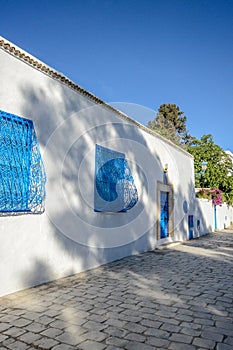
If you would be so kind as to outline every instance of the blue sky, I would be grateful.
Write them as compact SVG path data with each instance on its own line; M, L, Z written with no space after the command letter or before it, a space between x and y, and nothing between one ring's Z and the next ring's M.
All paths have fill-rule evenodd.
M162 103L176 103L187 117L187 127L192 135L197 137L209 133L213 134L215 142L225 149L233 149L233 0L76 0L36 1L0 0L1 15L0 28L1 35L69 77L78 84L107 102L121 102L141 105L155 112ZM155 115L151 112L130 114L145 125Z

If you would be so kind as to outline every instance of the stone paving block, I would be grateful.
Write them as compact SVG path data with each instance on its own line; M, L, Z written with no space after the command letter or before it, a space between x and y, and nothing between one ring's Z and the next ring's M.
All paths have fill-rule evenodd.
M55 341L56 339L58 342L67 344L75 346L76 345L80 342L80 341L77 334L68 332L63 332L63 333L55 337Z
M34 342L33 345L34 345L40 348L41 349L45 350L49 350L50 349L56 345L60 344L59 343L57 340L49 338L44 338L46 337L42 338Z
M2 342L8 338L8 336L0 333L0 345L1 343Z
M130 342L125 348L128 350L155 350L154 347L147 344L142 343L138 342Z
M168 340L160 338L149 336L147 336L146 343L150 345L154 346L159 349L163 348L168 349L168 346L170 342Z
M83 326L86 328L97 331L100 331L106 328L108 326L106 325L98 322L92 321L87 321Z
M194 312L188 309L185 309L181 308L177 310L177 312L178 314L187 315L192 317L194 314ZM195 314L196 316L196 313Z
M196 330L192 328L183 328L180 330L181 334L189 335L193 337L199 337L201 334L201 330ZM178 333L177 331L176 333Z
M107 316L103 316L92 314L90 315L88 315L87 318L89 320L98 322L102 323L107 320Z
M23 329L18 327L12 327L10 328L5 331L4 330L4 334L14 337L17 337L26 332L27 331Z
M184 328L188 328L196 330L202 330L202 325L194 323L182 322L180 325L180 327Z
M130 342L124 338L120 338L111 336L112 337L108 337L105 341L107 345L111 345L119 347L124 347L122 348L126 347L126 345Z
M52 347L52 350L78 350L81 349L70 345L64 344L58 344L60 345L56 345Z
M216 342L212 340L208 339L200 338L194 338L193 343L193 345L200 347L201 347L205 348L209 350L214 349L214 348L216 344Z
M20 327L24 327L32 323L32 321L24 318L19 318L13 321L11 321L11 323L13 326Z
M98 315L102 315L106 314L106 310L101 309L97 308L95 308L91 311L94 316L95 314Z
M195 304L191 306L190 309L191 310L195 312L195 314L199 312L202 313L209 314L207 303L206 305L199 306L201 305L197 304L197 305Z
M140 307L140 313L146 313L159 315L158 314L159 311L157 311L154 309L146 307L142 307L141 309Z
M48 324L54 321L54 318L50 317L46 315L43 315L37 319L37 323L38 322L42 324L47 326Z
M140 322L141 325L146 327L155 328L160 328L163 324L162 322L145 319L142 319Z
M113 326L110 326L104 329L104 333L105 333L112 336L120 338L121 337L125 337L126 334L130 332L129 331L124 329L121 329L117 327Z
M60 329L64 329L67 325L65 321L60 320L56 320L52 322L48 325L51 327L52 327ZM45 327L44 328L45 330Z
M13 338L8 338L4 340L3 340L1 345L3 345L7 347L10 345L8 344L11 344L15 342L15 339Z
M79 318L83 318L85 319L89 314L89 312L82 310L81 311L78 307L74 309L73 315L74 319L75 317ZM66 317L67 317L66 313L67 312L63 313L65 318Z
M29 347L30 346L22 342L18 341L14 341L13 343L9 344L8 343L8 348L12 350L27 350Z
M9 323L1 322L0 325L0 332L3 332L13 326Z
M178 313L174 315L174 318L177 320L188 322L193 322L193 317L192 317L188 315L178 314Z
M128 322L134 322L136 323L141 321L142 319L142 317L138 316L132 316L123 314L119 314L118 316L120 320L122 320Z
M83 334L79 336L79 340L78 343L80 343L87 340L94 340L98 342L102 342L104 340L109 337L109 335L105 333L96 331L92 331L84 333Z
M44 312L43 313L44 316L52 317L52 318L57 316L61 313L60 312L59 310L55 310L51 307L53 307L52 305L49 309ZM25 315L24 316L25 318Z
M106 345L93 341L88 340L86 341L85 341L81 344L79 344L79 348L83 350L104 350L106 347ZM57 349L52 349L55 350L59 350ZM62 348L61 350L63 350Z
M147 328L138 324L137 324L131 322L127 323L124 327L125 329L135 333L143 333Z
M182 308L183 309L189 309L190 308L191 310L190 305L189 306L187 302L186 304L180 302L176 302L172 305L178 309Z
M35 333L39 333L45 330L46 328L47 327L39 323L35 322L31 323L26 327L27 330Z
M233 347L233 337L228 337L224 340L224 344L225 343L229 345L232 345L232 349Z
M12 315L8 314L10 315L5 315L1 317L0 316L0 320L1 324L2 322L6 323L8 322L10 323L17 320L18 318L19 320L19 316L13 315Z
M194 318L197 319L212 319L213 317L212 313L211 313L195 312L194 314Z
M105 324L112 326L117 326L115 327L123 328L126 323L126 321L119 320L114 318L108 318L105 322Z
M68 323L74 324L80 326L84 324L89 320L87 319L75 316L73 316L68 319L67 320ZM64 320L65 322L65 317Z
M122 350L122 348L117 347L113 346L109 345L111 346L106 346L108 347L104 350ZM1 350L1 347L0 349Z
M31 312L27 312L23 314L24 318L34 321L41 316L41 313Z
M216 321L215 327L216 326L218 328L228 329L232 331L233 333L233 323L231 322L222 322Z
M220 343L218 344L217 345L216 350L232 350L232 345L224 344L225 343Z
M54 338L59 335L63 333L63 330L54 328L48 328L39 334L41 334L41 336L45 336L50 338Z
M174 325L166 323L165 323L159 328L162 330L169 331L167 332L174 333L178 333L181 329L181 327Z
M23 315L26 311L21 309L12 309L10 310L9 310L8 314L10 314L14 315L19 316Z
M190 344L192 342L193 338L192 336L182 334L174 333L169 337L169 341L174 342L176 341L177 342L188 344Z
M41 335L36 333L28 332L27 332L23 334L18 337L19 340L26 343L30 345L34 343L33 342L41 338Z
M170 350L196 350L198 349L194 346L189 344L180 343L178 342L174 342L170 344L168 348Z
M227 335L231 336L232 334L232 332L233 331L222 328L219 328L214 326L204 326L203 329L203 331L206 331L216 333L223 335ZM231 334L228 334L228 332L231 333Z
M218 314L216 314L212 315L212 319L215 321L224 322L232 322L232 316L231 318L230 313L221 311L218 311Z
M170 334L169 332L154 328L148 328L144 333L144 335L148 336L152 336L160 338L164 338L166 339L168 338Z
M140 334L135 333L131 333L127 334L124 338L130 341L143 342L145 341L146 337Z
M222 342L222 341L224 337L222 334L214 332L209 331L205 331L205 330L201 333L201 337L205 338L210 339L217 342Z
M181 323L181 321L179 320L169 318L161 317L157 317L157 319L159 322L171 324L176 325L180 325Z
M87 332L88 330L88 329L81 326L73 325L71 325L67 327L62 331L65 331L71 334L80 335Z
M214 321L209 319L203 318L195 318L194 321L194 323L198 324L203 325L213 326L214 325Z

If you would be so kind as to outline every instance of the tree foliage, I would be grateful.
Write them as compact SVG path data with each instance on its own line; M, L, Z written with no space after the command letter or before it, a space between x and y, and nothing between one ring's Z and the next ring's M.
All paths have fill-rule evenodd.
M230 204L233 203L233 166L232 161L228 155L224 151L221 147L214 143L213 136L209 134L207 135L203 135L200 140L193 138L192 143L186 148L194 157L195 181L195 186L199 188L216 188L220 190L224 193L224 198L226 202ZM202 163L203 161L207 162L207 167L205 171L202 170Z
M186 125L187 118L186 117L176 104L163 104L159 108L155 119L148 123L149 128L159 133L166 138L183 147L194 156L195 186L202 189L199 194L210 199L215 203L220 203L220 198L229 204L233 204L233 166L231 158L225 153L221 147L214 143L212 135L203 135L200 140L191 136L187 130ZM202 165L203 161L207 162L207 169L203 172Z
M148 127L151 129L159 133L163 136L175 143L179 145L186 145L191 141L191 137L187 131L186 126L186 122L187 118L184 116L184 112L180 111L179 107L175 104L162 104L159 108L156 116L154 120L148 122Z

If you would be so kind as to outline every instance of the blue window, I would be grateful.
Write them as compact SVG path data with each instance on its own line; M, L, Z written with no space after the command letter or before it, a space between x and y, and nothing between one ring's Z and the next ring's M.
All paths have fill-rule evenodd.
M160 223L161 237L159 238L167 238L169 235L169 193L167 192L161 191L160 194Z
M104 212L124 212L129 210L138 202L138 193L127 161L124 154L98 145L96 145L95 164L95 183L94 206L95 211Z
M166 186L168 184L167 177L167 171L164 171L163 174L163 182Z
M15 115L4 112L0 110L0 213L12 213L23 212L40 213L44 211L45 189L45 184L46 178L42 160L36 135L32 121Z

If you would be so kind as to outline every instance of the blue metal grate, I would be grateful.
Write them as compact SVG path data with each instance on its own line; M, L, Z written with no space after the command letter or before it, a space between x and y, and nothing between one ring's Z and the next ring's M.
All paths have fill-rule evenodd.
M170 193L161 191L160 194L160 222L161 238L165 238L169 236L169 194Z
M138 202L138 194L128 163L125 159L125 155L123 153L117 152L101 146L96 145L96 158L95 197L95 211L108 211L117 212L130 210Z
M4 112L0 110L0 212L5 213L27 212L40 213L44 211L45 189L45 184L46 178L43 164L36 135L32 121Z

